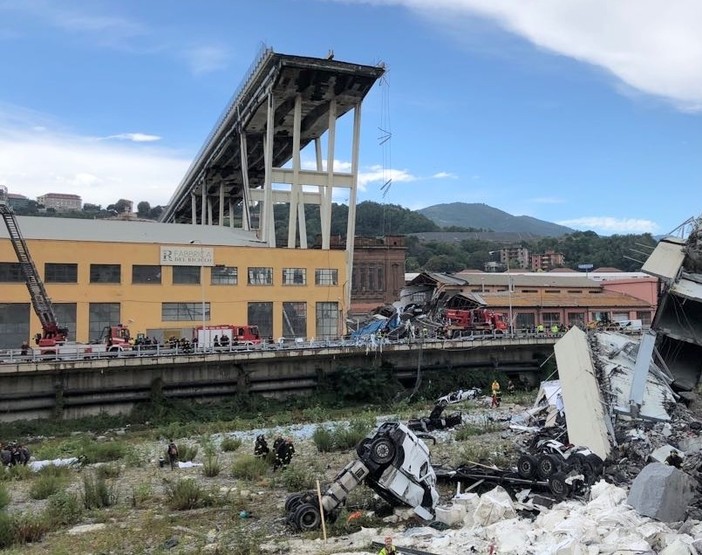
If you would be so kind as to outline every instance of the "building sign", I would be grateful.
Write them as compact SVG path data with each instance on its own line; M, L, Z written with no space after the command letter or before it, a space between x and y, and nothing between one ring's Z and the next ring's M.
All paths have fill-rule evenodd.
M214 266L214 249L210 247L201 247L197 245L184 247L178 246L160 246L160 264L164 266Z

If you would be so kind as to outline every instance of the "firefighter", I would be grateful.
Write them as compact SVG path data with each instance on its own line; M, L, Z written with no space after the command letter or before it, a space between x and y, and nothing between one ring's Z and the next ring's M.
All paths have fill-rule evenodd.
M257 457L264 458L270 451L264 435L261 434L256 437L254 448L254 455Z
M501 399L500 398L501 394L499 380L495 379L492 384L491 388L492 392L492 399L491 408L498 408L500 404Z
M21 356L27 356L28 354L29 349L29 345L27 341L23 341L21 347Z
M665 463L676 468L680 469L682 465L683 459L679 454L677 450L673 449L668 456L665 461Z
M398 553L396 549L393 544L392 536L387 536L385 539L385 545L379 551L378 555L395 555Z
M175 442L171 439L167 447L167 454L171 469L172 471L176 468L178 460L178 448Z
M278 468L284 468L289 465L295 452L294 446L292 442L289 438L284 438L280 437L275 440L273 447L275 455L274 466L274 471Z

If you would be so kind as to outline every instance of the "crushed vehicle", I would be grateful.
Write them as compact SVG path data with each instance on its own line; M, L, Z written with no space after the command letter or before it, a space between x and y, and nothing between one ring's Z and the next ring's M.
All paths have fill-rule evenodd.
M462 424L463 418L461 412L454 412L445 417L441 416L447 405L443 403L437 403L428 417L422 417L409 420L407 426L410 430L426 433L432 431L452 428Z
M443 317L446 322L445 330L447 338L454 338L477 333L493 332L500 333L505 333L508 327L504 315L485 308L461 309L452 309L446 308L443 313Z
M471 388L466 390L460 389L440 397L436 401L436 405L441 404L445 405L459 403L468 400L472 400L478 397L481 393L481 388Z
M288 525L299 531L307 531L319 528L321 524L320 504L326 520L332 521L336 518L350 491L362 483L373 489L380 497L393 506L405 506L413 508L415 513L424 520L432 520L439 497L436 487L436 477L427 447L406 425L396 422L386 422L375 431L359 442L356 448L358 459L349 463L323 492L320 501L315 491L290 494L285 503Z

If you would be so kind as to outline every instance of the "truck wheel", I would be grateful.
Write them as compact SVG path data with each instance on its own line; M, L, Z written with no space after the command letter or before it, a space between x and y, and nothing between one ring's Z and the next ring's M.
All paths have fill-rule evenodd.
M589 462L593 469L595 475L601 475L604 466L604 462L597 454L592 453L586 456L586 460Z
M548 478L548 485L551 492L559 500L563 500L568 496L570 492L570 488L569 484L565 481L566 479L565 475L561 473L557 473Z
M321 516L319 510L316 506L306 503L298 507L295 513L294 520L299 530L304 532L318 529L321 523Z
M519 476L524 479L532 479L536 475L537 467L537 462L536 458L531 455L525 454L518 459L517 468Z
M385 464L390 462L394 458L395 452L395 447L391 440L384 438L378 438L370 445L370 457L373 462L377 464Z
M304 494L300 493L295 493L297 494L292 494L287 497L285 503L284 508L287 514L288 513L292 512L301 504Z
M537 462L537 472L540 478L545 480L547 479L558 471L559 465L557 460L553 455L545 454L538 457Z
M580 453L575 453L568 458L567 463L573 469L584 476L584 481L589 485L594 484L595 472L591 464L588 460L586 456Z

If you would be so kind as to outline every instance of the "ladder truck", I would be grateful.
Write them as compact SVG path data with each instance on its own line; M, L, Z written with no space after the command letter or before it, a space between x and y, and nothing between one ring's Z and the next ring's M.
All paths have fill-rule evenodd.
M19 228L16 216L7 201L7 188L0 186L0 214L4 221L23 276L28 290L33 308L39 319L42 327L42 333L35 336L36 344L40 347L54 347L67 341L68 329L59 325L49 297Z
M111 326L103 333L104 341L101 345L86 345L68 342L68 329L59 325L55 312L42 280L28 249L26 242L21 233L16 216L8 203L7 189L0 185L0 212L5 224L31 299L32 306L40 321L42 332L35 335L35 342L41 354L63 355L83 355L108 351L120 351L131 348L129 330L123 325Z

